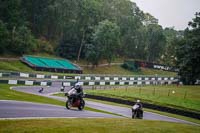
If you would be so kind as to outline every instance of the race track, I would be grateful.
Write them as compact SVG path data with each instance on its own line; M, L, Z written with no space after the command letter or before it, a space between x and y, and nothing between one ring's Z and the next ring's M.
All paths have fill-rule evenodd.
M16 101L8 100L0 100L0 118L37 118L35 117L44 118L55 118L53 117L60 118L66 118L64 117L71 118L77 118L75 117L82 118L117 118L118 116L108 114L100 113L89 111L84 111L86 110L80 111L75 109L73 110L68 110L64 107L60 106L45 104L41 104L29 102Z
M67 110L65 107L56 106L52 105L48 105L31 103L23 102L23 104L20 102L12 101L0 101L0 114L2 114L2 110L3 111L5 115L4 116L0 115L1 118L22 117L78 117L82 118L87 117L92 117L115 118L120 116L116 116L107 114L88 111ZM66 101L66 98L62 97L54 96L50 95L60 91L60 88L54 87L43 87L44 89L45 90L41 93L37 92L42 88L39 86L26 86L22 87L16 87L10 88L17 91L39 95L59 100L64 101ZM86 106L97 109L106 111L124 116L130 118L131 116L131 109L129 108L110 105L94 102L90 101L86 101ZM144 112L144 119L151 120L167 121L172 122L186 123L190 124L194 124L194 123L174 118L149 112ZM65 91L69 90L71 88L65 88ZM9 113L6 114L5 112L9 112L10 109L10 116ZM15 106L9 107L10 104ZM8 107L7 105L6 107L5 102L7 102ZM26 112L27 112L28 115L26 115ZM22 106L24 105L28 105L26 106ZM21 113L24 111L25 113Z

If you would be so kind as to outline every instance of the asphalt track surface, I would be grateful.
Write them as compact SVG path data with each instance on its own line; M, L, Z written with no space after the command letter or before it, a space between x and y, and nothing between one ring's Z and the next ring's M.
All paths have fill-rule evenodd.
M84 111L78 111L77 109L69 110L68 110L64 107L52 105L23 102L13 101L0 101L0 118L7 118L28 117L67 117L72 118L76 117L83 118L118 118L121 116L117 116L108 114L82 110ZM22 87L14 87L11 89L18 91L39 95L55 99L62 101L66 101L66 98L62 97L54 96L51 95L57 93L55 92L60 92L60 88L58 87L43 87L44 89L45 90L41 93L37 92L41 89L41 86L26 86ZM121 115L125 117L131 118L131 108L122 107L111 105L90 101L86 101L86 106L97 109ZM143 119L150 120L155 120L173 122L192 124L196 124L194 123L183 120L170 117L154 113L148 112L147 113L145 110ZM71 88L65 88L65 92L66 92Z
M52 105L46 104L41 104L29 102L16 101L8 100L0 100L0 118L35 118L33 117L42 118L83 118L117 118L118 116L111 115L107 114L94 112L90 111L84 111L86 110L80 111L75 109L73 110L68 110L65 108L61 106Z

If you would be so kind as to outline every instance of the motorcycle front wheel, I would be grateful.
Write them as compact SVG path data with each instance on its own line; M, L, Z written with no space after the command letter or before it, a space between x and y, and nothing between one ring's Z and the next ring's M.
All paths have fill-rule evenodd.
M78 108L79 110L83 110L83 109L85 105L85 101L83 100L82 100L79 107Z
M132 110L132 119L136 119L138 114L138 112L134 110Z
M135 119L135 113L132 113L132 119Z

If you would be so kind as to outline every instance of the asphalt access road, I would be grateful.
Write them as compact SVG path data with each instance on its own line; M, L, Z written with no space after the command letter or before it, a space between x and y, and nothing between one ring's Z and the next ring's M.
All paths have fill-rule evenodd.
M45 90L41 93L37 92L41 89L41 86L28 86L24 87L13 87L12 89L23 92L39 95L55 99L63 101L66 101L66 98L55 96L50 95L53 94L57 92L60 92L60 88L58 87L43 87L44 89ZM86 101L86 106L97 109L106 111L117 114L127 117L131 118L131 106L130 108L122 107L111 105L99 103L98 102ZM148 112L147 113L145 110L143 119L150 120L158 120L163 121L176 122L183 123L194 124L194 123L183 120L170 117L154 113ZM65 89L66 93L70 88L71 87L66 87Z
M86 110L80 111L76 109L70 110L69 110L62 106L59 106L47 104L41 104L29 102L16 101L10 100L0 100L0 119L3 118L31 118L36 117L49 118L57 117L55 118L61 118L65 117L74 118L78 117L79 118L119 118L119 116L112 115L108 114L101 113L89 111L84 111Z

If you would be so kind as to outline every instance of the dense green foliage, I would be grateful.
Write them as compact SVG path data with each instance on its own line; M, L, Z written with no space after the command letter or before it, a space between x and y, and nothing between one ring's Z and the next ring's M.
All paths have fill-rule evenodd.
M0 0L0 54L10 53L19 55L43 52L52 54L56 54L62 57L72 59L86 59L90 63L94 65L98 64L100 60L105 59L109 63L117 56L144 60L156 62L162 61L162 55L167 54L166 50L166 39L169 34L164 34L164 30L158 24L158 20L148 13L144 13L139 9L135 3L128 0L78 0L74 1L70 0L8 0ZM168 40L167 48L172 47ZM177 34L172 30L173 34Z
M193 20L193 22L189 22L189 24L190 28L187 28L184 33L184 38L178 41L177 54L177 63L180 69L179 74L181 76L181 80L186 84L194 84L196 81L196 79L200 79L200 12L198 13L196 13L196 17Z
M86 52L86 59L94 65L98 65L99 60L105 58L109 64L110 64L113 59L115 54L116 54L117 48L119 48L119 41L120 33L119 28L116 24L111 22L107 20L101 22L100 23L97 28L93 36L94 40L93 39L93 44L90 44Z
M110 64L115 57L119 57L143 60L151 62L156 62L170 65L174 65L177 63L180 68L180 75L185 84L194 84L195 80L200 78L199 51L199 14L197 13L193 22L190 22L190 28L186 29L184 35L182 31L177 31L172 28L168 28L164 29L158 24L158 20L148 13L145 13L139 9L135 3L128 0L77 0L75 1L69 0L0 0L0 54L13 54L17 55L39 53L47 53L61 56L65 58L78 60L83 59L94 66L99 64L100 61L105 60Z

